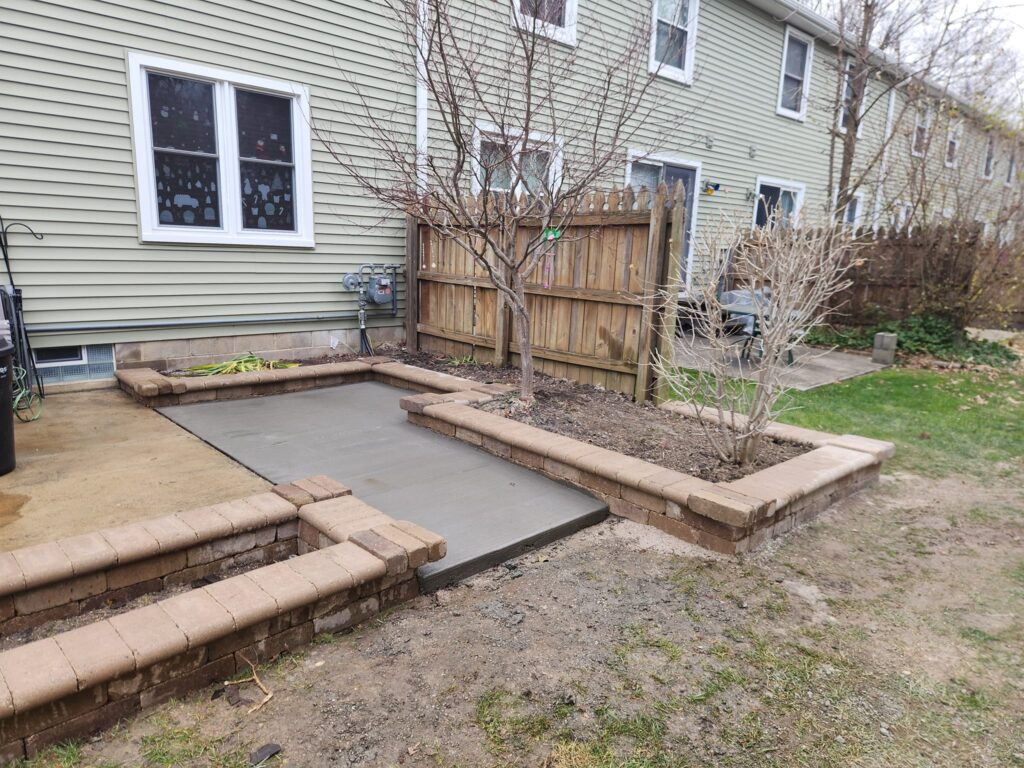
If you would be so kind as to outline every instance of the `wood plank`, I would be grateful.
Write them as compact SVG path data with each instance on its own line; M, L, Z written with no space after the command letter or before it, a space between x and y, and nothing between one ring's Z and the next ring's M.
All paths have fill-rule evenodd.
M653 325L658 277L664 270L664 248L665 230L667 225L665 204L666 200L666 188L662 183L655 194L650 213L650 232L644 270L644 277L642 289L643 309L641 318L638 351L639 368L634 391L634 398L638 403L648 399L652 374L650 363L653 346L655 342Z
M417 338L416 325L419 315L419 293L417 277L420 263L420 226L414 217L406 215L406 260L405 283L405 317L406 345L413 351L418 351L419 347Z

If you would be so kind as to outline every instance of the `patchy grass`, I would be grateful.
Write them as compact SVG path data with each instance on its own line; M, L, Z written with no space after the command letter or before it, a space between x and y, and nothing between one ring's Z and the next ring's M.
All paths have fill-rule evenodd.
M149 719L156 732L142 737L141 750L142 765L172 768L179 766L191 766L207 768L248 768L250 764L247 749L243 746L228 747L224 744L224 740L205 737L197 726L184 726L169 717L159 715Z
M492 689L477 699L474 721L484 732L492 752L498 755L525 750L530 740L539 738L550 730L551 722L547 715L539 713L523 714L522 711L527 703L526 697L514 694L504 689Z
M25 768L76 768L82 764L82 750L80 745L74 741L51 746L43 750L30 760L20 764Z
M786 400L790 408L780 420L796 425L840 434L851 433L895 442L898 453L887 466L934 477L958 473L991 475L1021 470L1024 450L1024 375L1007 373L971 372L949 374L915 369L891 369L807 392L793 392Z

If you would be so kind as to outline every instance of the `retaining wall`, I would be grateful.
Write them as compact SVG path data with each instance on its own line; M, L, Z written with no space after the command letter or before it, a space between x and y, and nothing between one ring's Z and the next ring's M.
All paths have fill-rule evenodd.
M139 710L233 675L311 641L317 633L342 631L418 594L417 567L445 556L444 539L411 523L396 521L351 496L348 489L323 477L276 487L256 505L249 499L137 524L159 543L158 531L186 536L180 525L191 526L201 519L222 527L234 509L239 518L259 509L264 524L252 530L267 530L271 506L279 513L275 531L286 525L292 547L299 550L299 525L306 531L301 554L173 597L0 653L0 761L30 757L47 744L88 735ZM6 560L5 584L23 587L7 594L16 600L43 571L41 550L30 548ZM68 554L64 543L46 549L45 555L61 563L87 563L76 554ZM206 543L177 546L174 553L189 552L230 540L210 535ZM118 554L122 540L109 529L99 537ZM50 588L76 578L52 567ZM108 574L100 558L94 573ZM163 574L163 580L183 572L177 570Z
M689 542L726 554L746 552L814 516L835 501L877 480L883 460L892 455L893 444L851 435L833 435L774 424L773 436L814 446L806 453L733 482L713 483L472 407L487 396L481 392L407 396L400 401L410 422L468 443L582 489L607 501L611 513L653 526Z

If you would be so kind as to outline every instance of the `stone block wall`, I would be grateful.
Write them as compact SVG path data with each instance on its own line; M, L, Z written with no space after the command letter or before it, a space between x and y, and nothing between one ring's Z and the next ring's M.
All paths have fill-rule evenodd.
M253 570L0 653L0 761L31 757L48 744L90 734L140 710L243 671L310 642L318 633L342 631L420 593L415 568L444 556L444 539L413 524L394 520L350 496L347 488L322 476L276 487L271 495L294 511L290 519L276 522L275 532L287 525L290 544L297 549L300 523L311 540L311 520L331 531L346 531L345 541L323 540L324 548L305 547L306 553ZM207 518L212 529L242 509L230 503L182 514L196 525ZM187 548L186 553L208 548L204 565L216 562L215 551L218 544L239 537L235 535ZM178 529L181 515L140 524L147 531ZM129 537L102 536L110 544L127 542ZM33 570L25 566L18 579L23 585ZM312 511L301 522L297 512L307 508ZM253 537L267 525L240 534ZM13 561L18 566L28 561L23 557Z

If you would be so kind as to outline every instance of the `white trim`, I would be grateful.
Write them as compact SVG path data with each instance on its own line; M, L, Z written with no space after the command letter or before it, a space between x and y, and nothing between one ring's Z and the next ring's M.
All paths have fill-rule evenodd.
M564 0L565 4L564 11L565 16L563 25L559 26L544 22L521 11L521 0L513 0L512 7L512 24L524 30L541 35L561 44L571 47L575 47L577 43L577 0Z
M68 345L58 345L50 348L76 347L79 349L80 357L74 360L68 360L44 362L36 359L38 353L49 348L39 348L33 350L33 362L37 368L51 368L67 366L86 365L89 363L87 345L78 345L70 344Z
M138 52L128 52L128 66L131 100L131 125L136 167L140 238L141 242L217 245L243 245L261 247L314 247L309 91L301 85ZM218 176L221 228L169 226L160 224L157 213L155 172L146 73L151 71L208 81L213 85L218 151ZM292 232L243 230L240 200L232 204L240 185L233 90L236 86L292 99L292 142L296 230Z
M1014 144L1011 148L1008 160L1008 166L1006 175L1004 179L1004 186L1008 188L1012 187L1016 181L1017 169L1017 148Z
M962 142L964 124L962 120L955 120L948 126L947 131L946 142L944 147L943 160L946 168L954 169L959 166L960 154L960 150ZM950 144L956 144L952 162L949 158L949 152Z
M876 228L881 220L885 180L888 176L889 150L894 132L894 118L896 90L892 88L889 92L885 127L884 140L880 164L880 170L876 186L873 221Z
M912 232L913 226L911 218L915 212L913 203L901 200L897 200L893 202L894 212L894 217L892 222L897 231L902 231L906 226L908 233Z
M778 187L782 190L796 192L796 206L793 218L793 225L798 226L805 198L806 187L805 183L766 176L757 176L755 182L755 196L751 222L751 228L756 230L758 208L760 201L760 186L765 185Z
M858 190L851 195L851 199L856 201L855 215L852 223L848 219L848 207L842 211L842 226L850 226L855 229L860 228L864 220L865 215L864 206L864 194L863 190ZM833 208L838 199L838 189L833 198Z
M428 190L429 124L429 109L427 87L427 38L425 29L429 15L428 0L418 0L415 33L416 75L415 92L416 169L417 187L421 194L425 194Z
M548 149L552 157L549 173L549 183L552 188L560 187L562 178L564 158L564 142L555 136L537 131L530 131L527 138L527 148ZM473 142L473 155L471 165L471 190L474 195L478 195L482 188L480 163L482 139L484 136L501 140L503 131L496 125L485 121L478 121L474 127ZM517 142L521 141L523 135L506 131L509 140ZM524 190L516 190L516 195ZM493 189L490 191L509 191Z
M933 108L929 105L924 108L924 122L921 121L922 112L918 108L915 113L915 121L911 138L911 157L923 158L927 153L930 145L931 135L934 119ZM924 133L923 146L921 150L917 150L917 141L918 129L924 127Z
M687 24L686 31L687 37L686 48L684 54L684 65L682 69L659 62L656 55L658 15L658 0L653 0L651 18L651 33L649 47L649 73L670 80L686 85L691 85L693 81L693 75L698 26L700 0L678 0L688 3Z
M850 82L850 78L849 71L853 64L852 59L847 58L844 66L843 75L841 102L837 118L837 131L842 135L847 134L847 128L842 125L842 116L844 112L848 111L842 102L845 102L847 88ZM857 139L862 138L864 126L863 118L866 112L868 88L870 80L865 82L865 89L859 111L858 120Z
M689 245L686 255L686 287L690 289L692 278L693 260L696 236L696 226L699 212L698 207L701 191L702 161L679 156L661 154L651 155L636 149L628 149L624 180L624 185L630 185L632 166L634 162L639 162L654 165L670 165L695 171L692 214L688 223L689 235Z
M793 27L787 25L785 32L779 78L779 82L776 111L778 115L803 122L806 120L813 67L814 39ZM785 68L790 38L795 38L807 45L807 56L804 73L800 105L800 110L796 111L784 107L782 103L785 77L786 73Z
M985 149L982 159L981 179L986 180L990 180L994 179L995 173L997 148L996 134L991 130L986 133ZM990 157L989 152L991 148L991 162L989 162Z

